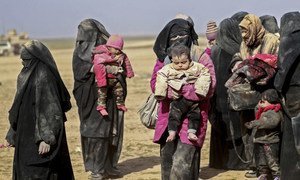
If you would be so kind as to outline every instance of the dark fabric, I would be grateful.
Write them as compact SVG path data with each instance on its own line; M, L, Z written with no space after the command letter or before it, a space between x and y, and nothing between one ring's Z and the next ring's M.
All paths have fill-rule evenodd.
M25 44L26 49L34 56L29 67L24 67L18 77L16 96L12 107L9 113L11 128L7 135L7 139L9 143L14 145L15 149L13 171L13 179L74 179L66 138L64 123L66 121L65 112L69 109L71 105L69 101L70 97L60 77L52 56L47 57L50 53L48 49L38 41L31 41ZM38 155L39 142L44 141L50 145L50 152L43 155Z
M68 111L71 107L70 96L61 78L54 60L48 48L39 41L34 40L28 42L23 45L23 50L30 54L32 57L31 62L29 66L23 68L18 76L17 83L17 90L12 107L9 111L9 120L12 128L16 131L15 126L17 123L18 114L22 99L31 75L35 73L39 76L35 79L37 95L36 103L36 117L39 119L35 122L39 123L43 117L42 115L41 117L39 111L45 115L47 119L52 119L54 118L50 112L53 111L63 111L57 114L65 121L66 119L62 112ZM44 99L43 98L46 94L50 94L52 93L56 94L56 98L49 101L54 101L54 104L57 103L60 105L58 107L50 106L54 109L49 109L48 105L43 104ZM48 89L48 84L47 80L53 81L54 86ZM47 104L49 102L46 100ZM43 136L42 135L37 136Z
M199 176L200 160L200 148L195 146L190 145L181 143L180 140L176 139L170 142L165 143L166 137L165 135L164 141L160 145L161 168L161 170L162 180L167 180L174 179L183 180L187 179L192 180L197 180Z
M245 148L241 137L240 130L239 114L231 112L231 116L229 116L230 112L228 114L219 112L214 115L214 124L212 124L211 133L210 146L209 167L220 169L226 169L243 170L247 168L247 164L244 163L238 158L237 153L241 158L245 159ZM237 132L240 134L233 132L234 142L232 140L229 124L232 119L234 125L233 129ZM233 143L235 143L236 151L235 151Z
M256 166L257 168L258 176L262 174L268 174L271 178L273 175L275 179L276 176L280 176L279 159L279 143L269 144L265 144L255 143L254 148L254 154Z
M231 18L235 20L239 23L240 23L247 14L250 14L247 12L242 11L238 12L232 15Z
M277 90L282 93L282 96L286 98L285 107L286 112L282 130L283 131L281 149L280 165L281 171L281 179L285 179L294 180L299 179L300 175L300 156L296 150L291 120L290 118L297 116L300 111L300 81L299 77L300 71L300 54L299 50L300 46L300 12L290 12L283 15L281 19L280 35L281 37L278 58L279 56L278 70L279 68L277 75L276 75L274 84Z
M186 99L182 97L183 98L180 98L171 102L169 118L168 125L168 130L176 131L177 133L178 129L182 123L184 118L182 117L187 116L189 120L188 124L188 128L191 129L196 130L196 132L199 128L201 119L200 112L199 104L196 102L191 101Z
M291 13L287 13L281 18L281 22L280 37L281 35L280 42L278 56L278 71L276 77L275 75L274 85L276 89L280 92L282 92L285 86L286 88L288 84L289 84L287 76L289 75L287 74L294 71L290 69L293 67L298 63L299 59L298 57L300 54L299 47L300 49L300 13L298 12L289 12Z
M212 104L211 106L212 108L210 120L212 125L211 133L210 152L209 166L214 168L227 169L245 169L246 165L238 157L236 153L244 159L244 146L242 142L241 125L240 120L239 113L235 111L232 111L229 109L227 89L224 87L225 83L231 75L230 68L230 62L232 57L235 53L239 52L239 44L241 41L241 37L240 32L235 31L231 32L232 24L236 23L235 25L237 28L237 23L229 19L226 19L220 23L219 29L223 29L222 32L222 36L218 36L217 45L212 48L212 53L211 57L213 61L215 67L217 83L216 90L211 102ZM236 48L230 48L231 54L224 50L231 45L229 43L236 43L235 45L233 44L232 47L237 46ZM232 123L233 129L231 132L230 128L230 123ZM219 45L218 40L225 43L221 43L222 47ZM235 152L234 148L233 143L235 144L237 153ZM217 32L221 33L221 30ZM224 48L222 44L225 44ZM235 32L236 34L232 34Z
M83 159L86 171L91 171L89 172L104 174L104 173L109 174L117 169L116 167L117 165L118 160L121 154L120 147L123 145L119 146L113 146L110 138L93 138L85 137L81 136L81 141L83 149Z
M104 117L96 110L98 97L97 94L97 86L96 86L94 73L90 72L92 65L92 61L91 56L93 48L98 45L106 43L106 39L110 36L101 23L93 19L86 19L79 24L78 28L78 32L75 49L73 54L73 58L74 88L73 92L78 108L80 123L80 130L81 136L85 139L95 139L92 141L82 141L82 145L85 167L87 171L94 171L98 172L103 170L103 164L106 164L104 169L106 171L110 170L106 167L116 167L121 153L123 139L124 119L124 112L117 110L116 103L116 98L113 92L112 88L108 88L107 99L106 104L108 113L108 117ZM99 155L104 157L90 156L89 152L93 152L94 141L96 141L97 146L103 149ZM124 92L124 97L126 97L127 87L125 77L121 76L117 78L121 84ZM84 157L88 157L97 158L89 161ZM92 161L95 168L90 169ZM107 161L108 158L112 161Z
M223 50L232 55L240 51L240 45L242 41L242 37L239 29L238 22L235 20L231 18L227 18L222 21L221 22L218 29L217 41L218 46L222 48Z
M276 18L274 16L268 15L263 15L265 16L260 16L260 19L263 26L268 32L273 33L279 33L279 29Z
M156 39L153 49L156 55L159 60L163 61L167 55L168 48L171 46L179 43L185 45L189 47L193 44L192 43L197 45L198 44L197 40L198 36L195 31L193 25L187 21L182 19L174 19L167 24L159 34ZM170 41L171 38L174 38L178 36L187 36L174 41Z

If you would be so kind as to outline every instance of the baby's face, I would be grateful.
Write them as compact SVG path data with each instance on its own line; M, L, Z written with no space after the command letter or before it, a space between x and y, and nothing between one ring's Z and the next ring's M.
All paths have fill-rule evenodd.
M121 51L120 50L113 47L108 47L108 50L114 55L119 55Z
M181 56L176 56L172 57L172 60L173 68L179 71L187 70L188 69L190 64L190 60L186 54L182 54Z
M267 101L268 100L261 99L259 102L259 106L264 108L265 107L269 106L270 105L272 104Z

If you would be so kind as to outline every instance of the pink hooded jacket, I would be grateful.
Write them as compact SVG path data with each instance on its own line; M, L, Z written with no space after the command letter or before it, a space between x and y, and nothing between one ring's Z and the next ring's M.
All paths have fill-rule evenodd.
M188 144L200 147L202 147L204 142L205 137L207 128L208 115L209 105L209 97L201 99L195 92L194 85L188 84L182 87L182 94L185 98L196 101L202 100L199 106L201 112L202 120L198 130L197 131L198 141L194 142L189 140L187 132L188 128L188 120L186 117L184 120L178 134L182 143ZM158 143L161 137L166 130L168 125L168 120L170 103L170 99L166 98L166 99L160 102L159 107L158 114L158 118L155 129L154 137L153 142ZM153 70L152 77L150 83L151 88L153 93L155 89L157 71L160 70L165 64L159 60L157 60ZM214 67L212 61L202 64L208 68L211 75L213 74L212 79L215 83L215 76L214 71ZM211 87L208 94L212 94L213 89Z
M100 45L96 47L95 48L93 52L93 60L94 68L95 78L97 81L98 88L99 87L103 87L107 86L107 78L116 78L116 76L112 74L107 73L106 70L105 65L108 64L112 63L113 64L117 63L116 60L113 59L112 55L109 50L108 51L107 45ZM125 69L126 75L126 77L130 78L134 76L134 73L130 62L126 54L122 52L123 57L122 62L120 65Z

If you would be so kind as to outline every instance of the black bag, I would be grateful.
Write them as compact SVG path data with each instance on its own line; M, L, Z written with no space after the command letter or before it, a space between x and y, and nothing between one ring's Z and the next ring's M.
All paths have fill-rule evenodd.
M237 111L245 110L254 109L255 107L258 103L261 98L261 94L257 91L252 88L250 83L245 83L243 84L237 84L233 86L228 88L227 93L228 91L228 97L229 105L230 109Z

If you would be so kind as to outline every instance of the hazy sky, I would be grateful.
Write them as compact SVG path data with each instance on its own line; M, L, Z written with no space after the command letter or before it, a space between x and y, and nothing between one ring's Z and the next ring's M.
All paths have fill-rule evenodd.
M276 17L279 22L284 13L292 11L298 11L300 7L300 0L1 0L0 11L0 35L9 29L14 28L18 31L25 31L29 33L30 37L35 38L70 37L75 37L77 32L77 25L83 20L87 18L93 18L101 22L110 33L117 33L123 35L157 35L167 22L171 20L178 12L181 12L190 15L194 20L196 31L200 33L205 31L206 23L210 20L216 20L218 24L222 19L229 17L236 12L241 11L245 11L255 14L259 16L268 14Z

